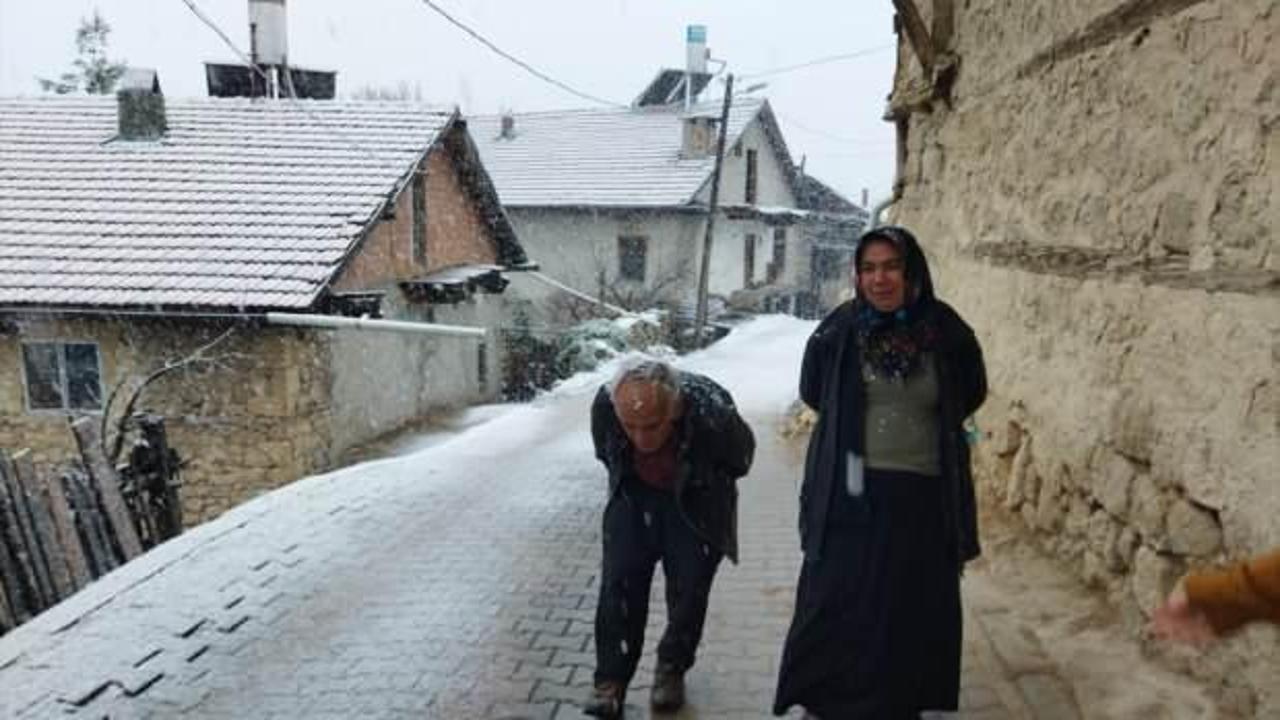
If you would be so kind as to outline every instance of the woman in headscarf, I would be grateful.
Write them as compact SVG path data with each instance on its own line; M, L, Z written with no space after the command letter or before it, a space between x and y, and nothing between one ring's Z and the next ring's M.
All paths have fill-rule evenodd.
M983 403L987 388L981 349L972 330L951 307L935 297L926 258L913 235L901 227L879 227L861 236L854 255L856 297L827 316L808 341L801 371L800 395L819 417L809 445L800 500L800 535L805 559L799 579L793 619L782 656L774 713L780 716L797 704L821 720L913 720L926 710L956 710L958 703L962 637L960 577L964 564L979 554L974 490L964 421Z

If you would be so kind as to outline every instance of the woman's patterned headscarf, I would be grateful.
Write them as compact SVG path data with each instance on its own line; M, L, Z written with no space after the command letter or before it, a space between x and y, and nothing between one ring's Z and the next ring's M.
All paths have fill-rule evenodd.
M855 326L864 361L876 372L897 379L903 379L912 373L919 364L922 353L933 349L937 342L938 332L930 311L936 300L927 261L914 235L904 228L896 226L882 226L864 233L857 243L854 260L855 276L865 250L871 243L886 242L896 248L904 261L905 304L896 311L887 313L878 310L859 294L854 304Z

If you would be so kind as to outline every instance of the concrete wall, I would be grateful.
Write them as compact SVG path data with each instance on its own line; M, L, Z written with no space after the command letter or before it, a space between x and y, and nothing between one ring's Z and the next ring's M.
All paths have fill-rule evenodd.
M666 212L590 212L578 210L552 210L513 208L508 213L529 257L537 261L547 275L578 290L594 295L598 293L602 272L606 287L623 296L654 294L673 299L691 294L696 285L696 248L701 245L703 224L701 216ZM618 237L622 235L640 235L648 238L647 261L644 284L619 279ZM522 298L533 300L535 311L548 312L547 303L561 292L529 278L513 274L513 290Z
M907 121L903 192L892 218L914 228L927 246L941 293L975 325L985 348L993 390L980 422L992 438L979 451L987 492L1021 514L1051 548L1125 609L1135 628L1182 572L1280 544L1280 251L1274 230L1280 223L1280 4L1272 0L1092 0L1082 3L973 1L956 6L954 46L961 63L951 108L940 102L917 107ZM1197 672L1221 678L1226 698L1260 717L1280 714L1280 644L1270 630L1257 630L1195 666ZM918 63L903 43L893 103L904 106L923 84Z
M501 344L496 333L504 318L501 296L478 294L460 304L429 307L404 305L386 308L397 319L486 328L490 331L482 352L486 367L486 382L480 383L481 343L478 339L395 333L340 331L329 334L333 428L330 454L335 459L351 448L369 442L436 411L495 399L501 389Z

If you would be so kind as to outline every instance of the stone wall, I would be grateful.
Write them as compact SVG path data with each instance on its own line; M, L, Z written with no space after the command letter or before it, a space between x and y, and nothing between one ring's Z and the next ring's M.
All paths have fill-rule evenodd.
M243 325L212 351L219 363L176 371L148 385L135 409L165 414L170 442L189 463L183 470L183 505L188 525L206 520L261 492L288 483L329 465L328 346L313 332ZM19 333L0 337L0 446L8 449L31 448L36 465L46 467L79 457L63 412L27 411L21 364L21 342L51 339L94 342L99 346L104 394L126 378L140 379L165 363L182 359L223 332L227 326L202 320L168 321L133 318L87 317L75 319L30 316L16 320Z
M926 244L941 293L976 327L985 349L993 392L979 419L988 439L978 447L985 492L1020 514L1050 548L1124 608L1135 629L1182 573L1280 544L1280 244L1274 232L1280 225L1280 3L1273 0L1092 0L1077 2L975 0L954 6L953 52L960 61L950 103L928 98L919 63L904 39L891 109L900 119L902 194L890 218L914 228ZM1280 713L1280 645L1273 630L1257 629L1192 664L1192 671L1220 679L1230 703L1263 716ZM916 2L932 26L935 2Z

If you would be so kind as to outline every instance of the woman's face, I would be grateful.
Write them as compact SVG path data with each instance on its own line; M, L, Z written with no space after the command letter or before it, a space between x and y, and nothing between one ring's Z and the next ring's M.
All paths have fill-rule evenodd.
M876 309L882 312L893 312L904 306L906 297L905 260L892 243L885 241L872 241L864 249L856 271L856 281L859 294L864 298Z

